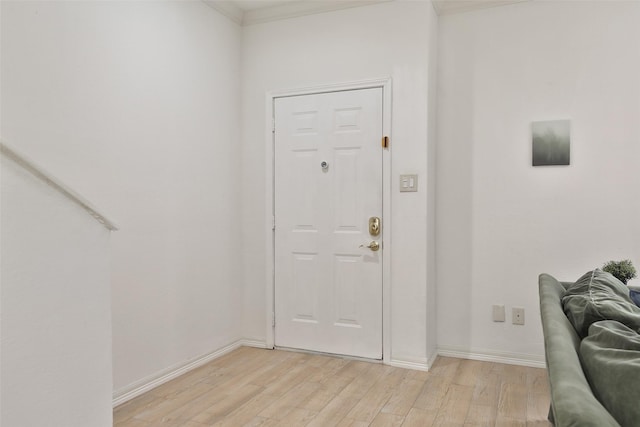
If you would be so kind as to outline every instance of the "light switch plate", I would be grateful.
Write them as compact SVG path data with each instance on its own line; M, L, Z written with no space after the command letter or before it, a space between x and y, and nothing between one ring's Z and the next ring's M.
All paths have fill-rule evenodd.
M417 174L407 174L403 175L400 175L400 192L417 192L418 176Z
M493 321L496 322L504 322L505 320L505 306L503 305L493 305Z

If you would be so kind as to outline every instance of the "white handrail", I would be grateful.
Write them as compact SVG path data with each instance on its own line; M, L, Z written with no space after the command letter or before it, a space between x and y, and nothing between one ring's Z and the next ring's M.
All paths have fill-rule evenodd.
M59 180L32 161L28 159L23 155L17 153L14 149L9 147L5 142L0 140L0 151L3 155L12 160L23 168L42 180L48 185L55 189L67 198L81 207L106 228L111 231L115 231L119 229L116 224L101 213L91 203L64 184Z

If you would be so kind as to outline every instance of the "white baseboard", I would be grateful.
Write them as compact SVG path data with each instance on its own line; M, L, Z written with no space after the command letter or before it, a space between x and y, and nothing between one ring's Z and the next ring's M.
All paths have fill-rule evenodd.
M428 369L431 369L438 356L438 353L436 349L429 357L428 356L427 363Z
M438 349L438 355L445 357L450 357L491 362L532 367L539 368L546 368L544 355L537 355L494 351L482 349L472 349L453 346L440 346Z
M243 340L239 340L222 348L198 357L189 360L183 363L175 365L137 381L121 389L114 391L112 404L114 408L173 379L205 364L244 345Z
M239 341L240 345L242 346L267 349L268 348L269 348L264 340L254 339L244 339Z
M417 370L424 371L428 371L430 366L428 358L405 358L392 356L390 360L383 362L390 366L401 368Z

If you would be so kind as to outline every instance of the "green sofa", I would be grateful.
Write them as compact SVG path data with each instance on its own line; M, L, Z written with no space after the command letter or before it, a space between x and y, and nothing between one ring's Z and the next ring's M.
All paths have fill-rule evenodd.
M551 398L549 419L557 427L577 427L640 426L640 344L640 309L623 293L629 290L612 276L599 270L595 270L586 274L575 282L560 282L548 274L540 274L539 279L540 307Z

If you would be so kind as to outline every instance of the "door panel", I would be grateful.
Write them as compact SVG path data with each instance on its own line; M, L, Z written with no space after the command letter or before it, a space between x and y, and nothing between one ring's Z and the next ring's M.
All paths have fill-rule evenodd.
M382 354L382 250L374 251L362 246L374 240L382 244L380 238L369 235L368 223L370 216L382 217L382 88L338 92L279 98L275 99L275 215L276 219L275 242L275 304L276 318L275 341L277 346L380 359Z
M317 282L318 258L317 254L293 253L293 269L292 286L295 292L294 309L294 315L293 320L297 321L317 323L318 319L317 312L317 298L316 291L319 286Z

